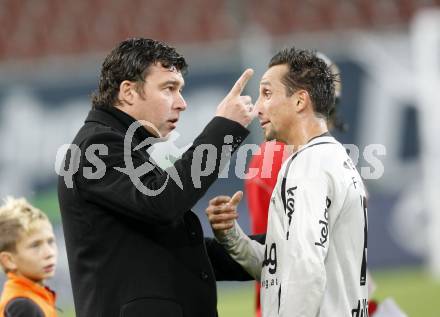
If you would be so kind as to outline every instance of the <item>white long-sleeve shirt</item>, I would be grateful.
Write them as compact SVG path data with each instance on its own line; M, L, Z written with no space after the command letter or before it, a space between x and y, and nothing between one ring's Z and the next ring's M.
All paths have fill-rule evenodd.
M237 224L224 237L217 237L234 259L261 283L261 303L263 317L281 316L286 317L336 317L367 317L368 297L366 268L367 252L367 210L364 186L361 179L344 147L331 136L322 136L313 139L301 149L285 161L279 173L277 183L273 192L269 206L267 235L265 246L251 240L245 235Z

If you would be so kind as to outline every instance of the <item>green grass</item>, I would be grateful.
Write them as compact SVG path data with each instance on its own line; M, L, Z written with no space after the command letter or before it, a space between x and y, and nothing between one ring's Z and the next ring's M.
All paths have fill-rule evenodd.
M440 313L437 305L440 300L440 281L433 280L427 273L420 269L407 268L402 269L386 270L372 273L374 279L377 285L377 288L373 298L377 298L379 301L391 296L409 317L438 317Z
M254 316L254 307L255 303L254 294L254 288L255 290L254 282L247 282L243 283L237 282L231 283L227 282L223 282L218 284L218 309L219 317L230 317L239 316L241 317Z

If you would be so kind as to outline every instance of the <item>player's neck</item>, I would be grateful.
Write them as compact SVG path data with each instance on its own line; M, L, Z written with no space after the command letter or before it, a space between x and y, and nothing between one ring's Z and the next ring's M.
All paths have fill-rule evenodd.
M326 132L328 132L328 128L325 120L318 118L314 117L309 119L303 120L295 125L288 137L287 144L293 145L295 149L298 149L309 142L313 138L321 135Z

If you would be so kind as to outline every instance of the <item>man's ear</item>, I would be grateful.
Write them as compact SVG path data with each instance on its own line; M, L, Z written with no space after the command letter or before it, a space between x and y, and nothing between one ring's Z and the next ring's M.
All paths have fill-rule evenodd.
M132 105L134 102L137 93L135 87L136 83L126 80L125 80L120 84L118 96L118 100L121 105Z
M305 90L299 90L293 95L296 96L295 107L296 112L301 112L305 110L310 103L310 98L308 92Z
M11 252L6 251L2 251L1 253L0 251L0 263L4 269L5 268L8 271L15 271L17 268L17 266L14 260L14 258Z

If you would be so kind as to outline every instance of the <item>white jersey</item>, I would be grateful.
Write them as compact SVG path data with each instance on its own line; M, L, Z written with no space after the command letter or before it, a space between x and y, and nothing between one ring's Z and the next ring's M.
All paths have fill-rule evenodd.
M331 136L322 136L313 139L300 150L285 161L279 173L277 183L272 195L269 209L266 242L264 246L248 238L241 230L237 224L226 236L219 239L235 260L241 264L248 272L261 282L261 304L263 317L283 316L320 317L368 317L368 298L366 266L367 256L367 216L366 195L362 181L344 147Z

